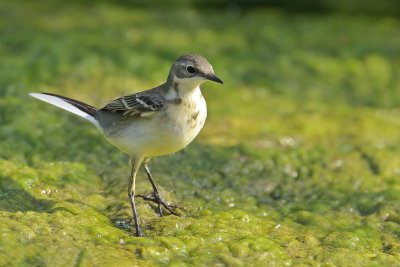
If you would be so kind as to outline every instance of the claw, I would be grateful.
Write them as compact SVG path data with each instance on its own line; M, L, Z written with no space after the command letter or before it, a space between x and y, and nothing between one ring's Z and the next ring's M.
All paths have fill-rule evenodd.
M158 204L158 211L161 217L163 216L163 214L161 206L162 206L166 209L172 214L176 216L182 217L181 215L175 212L172 208L180 209L180 207L175 205L170 204L164 201L159 194L154 194L153 193L154 197L152 197L141 195L137 195L137 197L141 197L143 199L147 201L151 201Z

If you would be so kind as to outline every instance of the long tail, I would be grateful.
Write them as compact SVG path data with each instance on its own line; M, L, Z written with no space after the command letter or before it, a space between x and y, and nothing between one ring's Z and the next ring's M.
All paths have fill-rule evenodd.
M47 93L30 93L31 96L48 103L68 111L74 114L84 118L88 120L92 123L99 128L99 124L97 120L97 109L89 105L79 101L68 98L63 96Z

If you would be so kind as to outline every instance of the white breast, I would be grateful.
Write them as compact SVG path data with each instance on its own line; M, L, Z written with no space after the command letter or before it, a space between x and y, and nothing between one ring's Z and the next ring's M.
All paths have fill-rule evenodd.
M173 136L171 136L170 141L175 144L175 149L177 151L187 146L198 134L204 125L207 115L207 111L206 102L203 96L199 87L182 97L181 100L174 104L170 104L168 108L167 107L169 129L170 129Z
M193 107L188 113L189 113L188 121L190 121L188 128L191 128L188 131L189 143L195 138L203 127L207 116L207 109L206 102L203 96L199 87L197 87L197 89L194 93L191 98Z

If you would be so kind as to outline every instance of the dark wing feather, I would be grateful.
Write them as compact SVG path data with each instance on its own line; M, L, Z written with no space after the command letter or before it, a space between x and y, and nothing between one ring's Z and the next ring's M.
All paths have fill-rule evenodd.
M132 115L139 114L147 112L154 112L159 110L163 108L165 101L164 97L158 93L153 91L145 92L147 91L138 93L124 96L114 100L102 108L101 110L105 111L118 112L124 112L124 115L128 114Z

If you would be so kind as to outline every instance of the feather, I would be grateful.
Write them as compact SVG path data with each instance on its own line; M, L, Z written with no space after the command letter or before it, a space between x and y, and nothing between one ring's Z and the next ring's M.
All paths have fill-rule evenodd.
M105 106L100 110L114 112L118 111L123 112L123 116L130 116L138 114L142 117L150 115L157 111L162 109L165 103L165 100L163 96L157 92L153 90L149 90L135 94L127 95L116 99L111 102Z
M56 95L52 94L42 93L30 93L31 96L38 99L58 107L88 120L92 123L97 127L99 127L99 124L96 118L96 109L89 105L82 102L61 96Z

